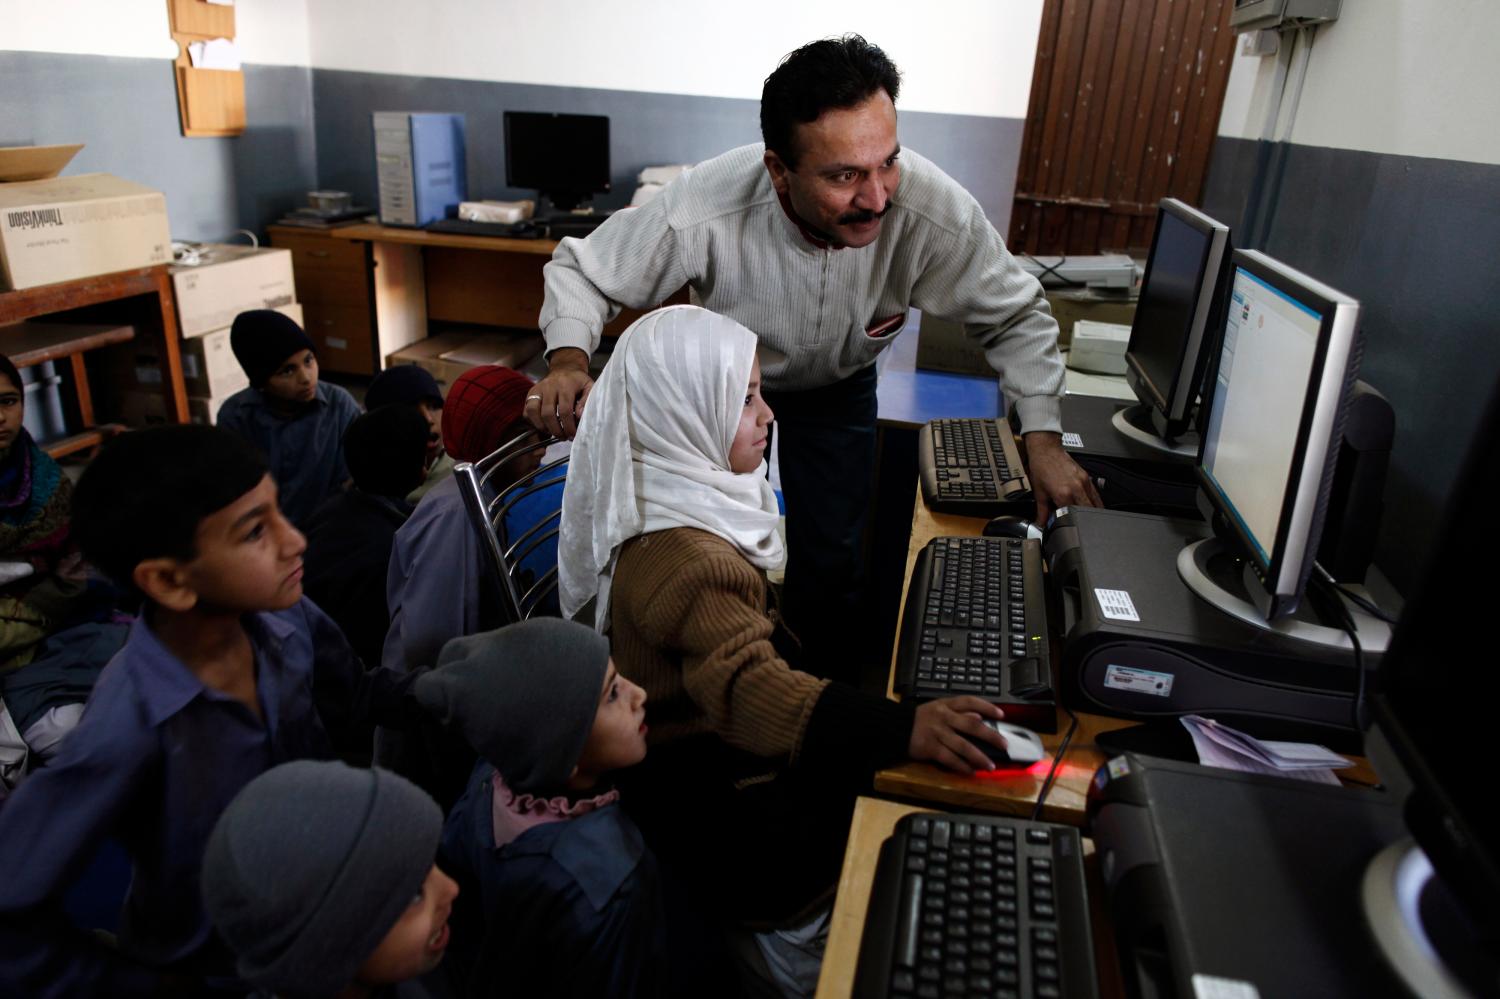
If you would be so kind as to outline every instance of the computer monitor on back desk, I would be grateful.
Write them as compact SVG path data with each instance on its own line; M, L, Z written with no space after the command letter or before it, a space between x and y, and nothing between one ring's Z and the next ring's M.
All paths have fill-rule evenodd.
M560 212L571 212L589 201L594 195L611 191L610 135L609 118L605 116L509 111L504 114L506 183L508 187L537 189L539 198Z

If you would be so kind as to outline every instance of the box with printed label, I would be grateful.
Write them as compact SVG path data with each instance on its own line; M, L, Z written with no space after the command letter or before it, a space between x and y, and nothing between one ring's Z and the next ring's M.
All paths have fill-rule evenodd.
M171 268L180 329L184 338L198 337L230 325L240 312L256 309L275 309L296 301L291 252L287 249L209 244L199 249L201 263L191 266L179 264Z
M17 290L168 262L172 259L165 196L154 189L103 173L0 183L0 290ZM0 176L7 175L7 155L18 150L0 150Z

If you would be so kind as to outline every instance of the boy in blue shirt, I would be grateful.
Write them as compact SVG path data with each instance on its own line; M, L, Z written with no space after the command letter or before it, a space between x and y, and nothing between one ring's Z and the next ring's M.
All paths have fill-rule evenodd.
M232 434L209 426L170 426L123 435L106 446L81 479L74 500L74 534L89 561L145 598L125 645L102 673L80 722L51 763L28 778L0 809L0 995L134 995L153 991L172 978L199 983L232 976L230 957L212 933L199 893L199 870L207 838L217 818L240 788L262 772L289 759L332 757L330 734L369 718L404 729L420 711L408 692L412 677L364 669L333 622L301 594L303 538L277 507L277 489L258 451ZM115 951L66 922L59 902L104 840L118 838L132 858L133 871Z
M319 366L312 341L293 319L273 310L254 310L238 314L231 328L231 348L252 386L227 398L217 416L217 423L260 448L268 457L271 473L279 489L281 510L296 526L304 525L325 499L344 486L349 476L341 443L342 435L361 410L347 390L319 380Z

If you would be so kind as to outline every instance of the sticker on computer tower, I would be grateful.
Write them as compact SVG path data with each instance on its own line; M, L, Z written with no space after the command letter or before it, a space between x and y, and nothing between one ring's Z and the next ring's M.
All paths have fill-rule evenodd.
M1109 664L1106 669L1104 680L1105 687L1110 689L1128 691L1159 697L1170 697L1174 680L1173 674L1113 664Z
M1095 588L1096 599L1104 616L1109 619L1139 622L1140 618L1128 591Z
M1259 991L1252 982L1202 974L1194 974L1192 978L1193 994L1196 999L1259 999Z
M1075 433L1065 432L1061 434L1063 447L1080 448L1084 445L1080 435Z

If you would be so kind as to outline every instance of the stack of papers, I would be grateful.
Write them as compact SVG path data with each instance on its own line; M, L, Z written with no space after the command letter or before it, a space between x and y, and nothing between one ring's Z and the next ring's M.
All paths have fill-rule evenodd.
M1290 777L1315 782L1336 785L1340 783L1333 771L1354 766L1353 762L1325 747L1314 744L1260 740L1210 719L1195 715L1188 715L1180 719L1193 739L1201 764L1244 772Z

